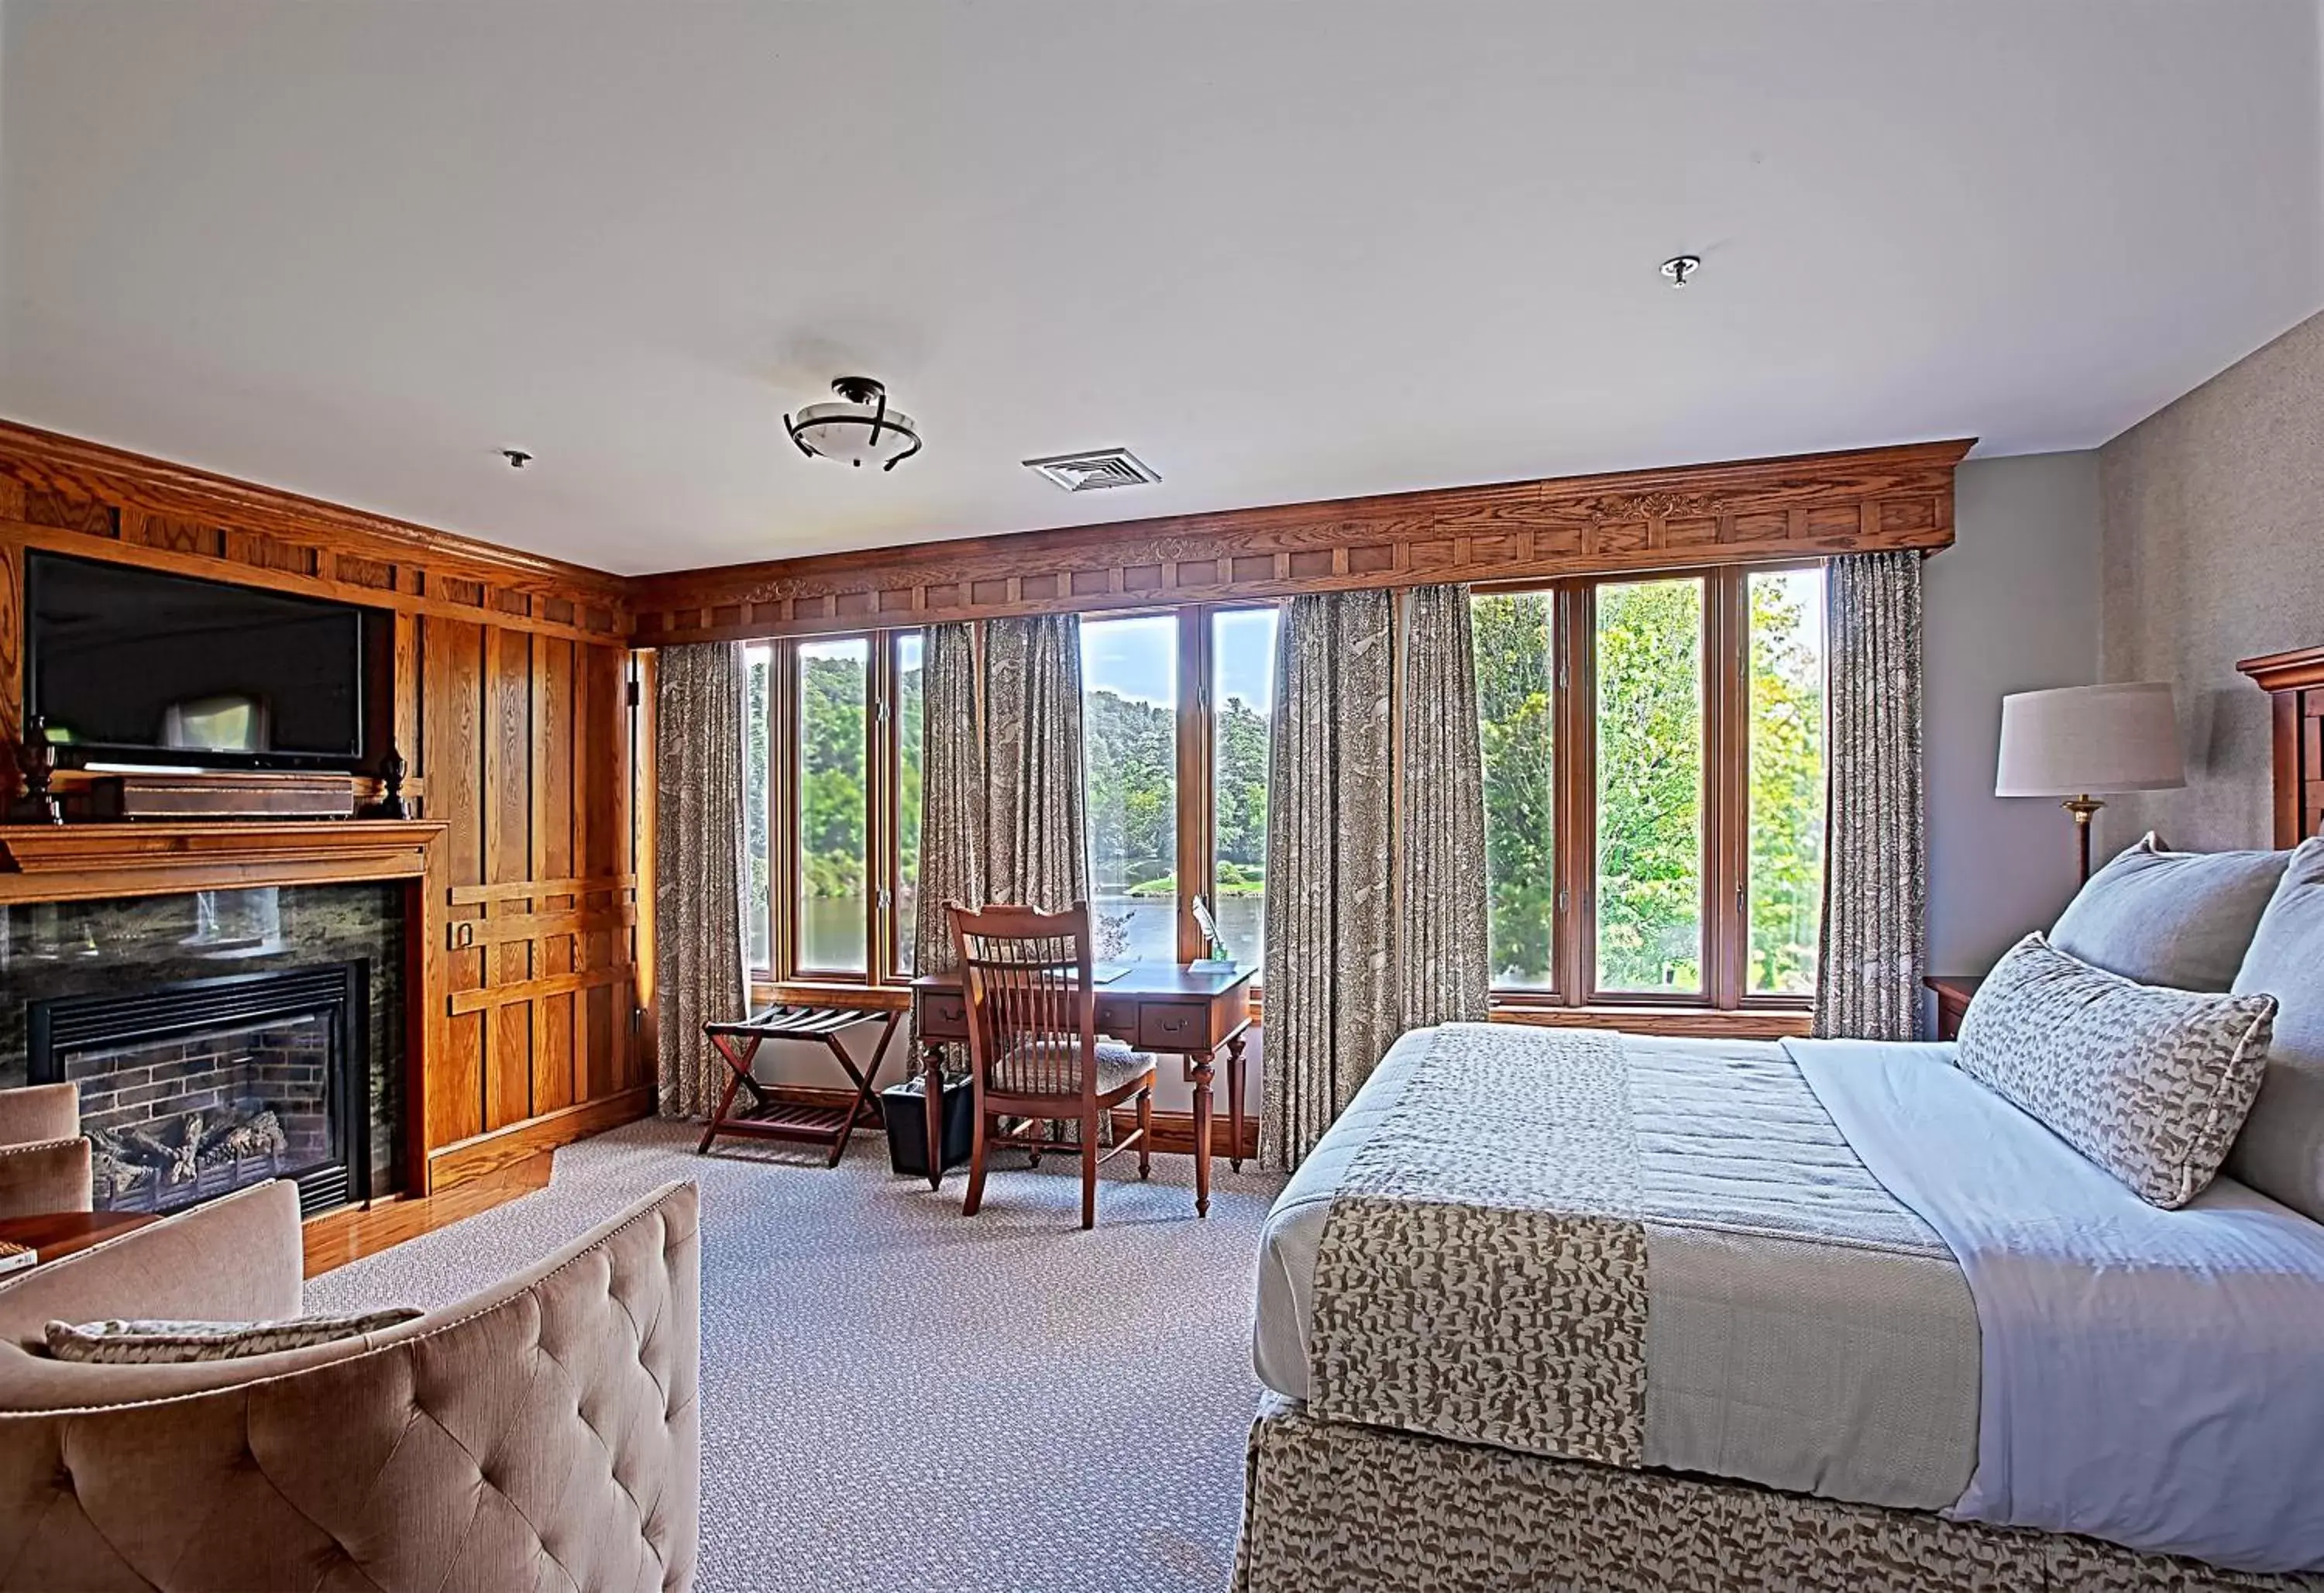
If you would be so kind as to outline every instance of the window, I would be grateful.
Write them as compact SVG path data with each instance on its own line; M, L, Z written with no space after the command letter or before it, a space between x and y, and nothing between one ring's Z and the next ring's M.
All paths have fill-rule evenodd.
M1596 981L1599 990L1702 994L1704 700L1702 670L1704 584L1699 578L1599 585L1594 591L1596 801Z
M1489 935L1493 981L1498 988L1554 989L1556 889L1554 839L1554 605L1545 592L1474 597L1472 606L1488 838Z
M1485 810L1489 946L1496 1005L1547 1009L1594 1005L1799 1008L1814 990L1823 869L1824 730L1823 570L1793 564L1576 579L1476 594L1473 609ZM1084 616L1081 627L1086 822L1101 960L1178 962L1204 954L1192 903L1208 902L1230 957L1263 967L1268 857L1268 783L1279 614L1277 607L1196 605L1154 612ZM917 912L925 671L923 634L916 629L787 640L747 648L747 940L753 969L779 981L890 984L910 977Z
M1227 953L1240 964L1263 968L1268 762L1278 610L1271 607L1215 611L1209 616L1211 739L1213 793L1211 892L1207 900Z
M1176 961L1180 936L1177 857L1178 620L1167 614L1083 621L1081 630L1085 799L1095 949L1100 961Z
M801 643L795 650L797 697L797 792L796 965L802 971L863 974L870 965L867 735L871 644L866 637Z
M746 861L745 943L750 967L761 977L806 981L881 982L909 975L917 883L921 755L922 635L911 631L780 641L745 648L744 832Z
M1823 824L1822 569L1816 565L1628 579L1583 578L1537 589L1480 593L1474 609L1486 816L1490 947L1496 999L1503 1005L1796 1005L1812 993L1821 907Z
M1824 690L1823 570L1819 566L1748 575L1748 932L1746 993L1808 996L1814 991L1822 886L1824 792L1823 730Z

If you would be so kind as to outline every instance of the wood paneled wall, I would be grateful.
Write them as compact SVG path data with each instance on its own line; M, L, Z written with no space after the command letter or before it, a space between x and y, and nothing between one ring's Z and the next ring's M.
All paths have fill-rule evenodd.
M639 644L803 634L1047 612L1093 611L1276 597L1323 590L1517 580L1902 549L1936 550L1952 542L1953 468L1972 444L1960 440L1262 507L951 541L642 577L632 585Z
M21 718L22 572L24 551L38 548L363 603L394 613L394 730L420 815L448 822L445 943L438 948L447 1043L431 1058L425 1130L430 1181L437 1188L651 1109L652 1062L638 1022L640 844L632 808L636 750L626 584L622 579L0 422L0 738L14 740Z

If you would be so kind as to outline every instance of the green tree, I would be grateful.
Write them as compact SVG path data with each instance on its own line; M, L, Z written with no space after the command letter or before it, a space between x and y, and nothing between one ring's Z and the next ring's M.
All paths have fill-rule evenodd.
M1598 792L1598 984L1610 989L1648 989L1696 985L1700 980L1703 776L1702 584L1692 579L1601 585L1596 592Z
M1168 875L1176 866L1176 715L1166 706L1099 689L1084 695L1084 791L1094 883L1102 889L1138 887Z
M1474 653L1480 710L1480 745L1488 819L1489 934L1493 977L1498 984L1539 986L1549 983L1554 912L1551 600L1544 594L1479 597L1473 604Z
M1749 588L1751 630L1749 759L1750 767L1748 988L1762 992L1806 993L1813 991L1822 886L1824 799L1823 726L1824 697L1820 571L1752 577Z
M1610 988L1691 987L1701 981L1703 817L1702 585L1692 579L1601 585L1597 591L1597 984ZM1796 992L1812 989L1822 866L1822 679L1819 579L1812 571L1751 579L1748 976L1753 990ZM1487 818L1490 959L1499 985L1547 984L1556 919L1551 600L1541 593L1478 597L1473 615Z
M810 897L861 898L865 887L867 791L864 764L866 667L859 656L821 657L809 655L800 660L800 847L805 894Z
M1218 894L1256 894L1263 890L1268 816L1268 720L1240 697L1231 697L1217 715L1214 783Z

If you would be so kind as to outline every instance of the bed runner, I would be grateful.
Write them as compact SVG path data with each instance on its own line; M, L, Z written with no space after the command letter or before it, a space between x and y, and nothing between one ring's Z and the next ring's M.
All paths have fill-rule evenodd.
M1310 1403L1316 1415L1632 1468L1644 1464L1647 1285L1640 1179L1624 1048L1611 1033L1446 1024L1420 1064L1413 1087L1349 1165L1318 1245L1310 1355Z
M1674 1232L1720 1233L1951 1261L1941 1239L1870 1177L1791 1063L1681 1056L1609 1032L1456 1023L1435 1033L1407 1088L1349 1164L1320 1235L1314 1273L1308 1403L1314 1415L1630 1468L1666 1461L1650 1453L1649 1252Z

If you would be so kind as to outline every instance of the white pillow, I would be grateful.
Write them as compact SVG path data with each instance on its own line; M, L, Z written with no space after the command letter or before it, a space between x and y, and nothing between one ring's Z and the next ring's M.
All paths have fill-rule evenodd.
M2324 836L2308 840L2292 853L2290 864L2264 912L2232 988L2238 994L2270 993L2280 1006L2262 1088L2226 1167L2228 1172L2257 1190L2319 1222L2324 1222Z
M2060 917L2047 939L2053 949L2139 984L2223 993L2230 988L2291 854L2278 851L2169 852L2152 831L2095 874Z

